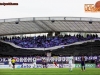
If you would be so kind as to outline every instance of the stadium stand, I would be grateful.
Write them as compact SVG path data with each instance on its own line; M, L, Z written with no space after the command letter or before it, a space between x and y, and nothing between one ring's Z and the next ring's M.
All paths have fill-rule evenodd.
M10 38L4 37L0 39L3 40L7 42L11 42L18 46L22 47L23 48L46 48L62 45L66 45L71 44L77 42L84 41L88 40L99 39L98 35L96 34L92 34L94 35L90 34L90 36L88 33L86 37L83 36L79 34L75 35L77 36L73 35L75 36L67 35L63 35L65 36L59 35L61 36L48 37L44 36L30 37L25 37L19 38L21 37L14 37Z
M74 42L78 42L86 40L90 40L91 41L87 41L83 43L75 44L71 45L58 48L53 50L49 49L50 50L45 50L45 47L44 50L39 50L31 49L31 50L27 48L27 49L16 48L9 44L2 42L0 42L0 53L1 55L5 55L20 56L28 56L33 55L37 56L37 55L41 56L45 56L44 54L47 52L52 52L53 57L54 56L58 56L62 55L63 56L67 56L71 54L75 56L82 55L82 54L85 55L90 55L88 56L95 55L100 55L100 47L99 43L100 43L98 35L87 35L87 37L85 38L78 34L77 36L73 36L67 35L63 37L61 36L59 36L60 40L59 38L58 44L55 44L55 46L59 44L59 41L61 44L61 41L64 45L65 40L69 38L70 38L70 41L67 41L67 44L74 43ZM14 37L9 39L6 37L2 37L4 38L0 38L5 41L9 41L14 43L17 44L19 43L18 40L20 40L22 42L26 40L26 41L29 40L27 41L32 41L33 38L33 42L34 41L33 37L29 37L23 38L22 39L19 37ZM57 38L58 39L57 35L56 37L50 37L52 38L43 36L42 37L38 36L38 37L35 38L39 40L37 40L36 41L40 40L38 41L42 41L43 40L44 42L44 39L41 38L46 38L46 41L49 41L47 40L53 38L53 41L55 38L55 43ZM41 45L43 42L37 47L44 47ZM34 44L38 43L40 42L37 42ZM24 48L26 46L25 44ZM17 42L15 41L16 40L17 40ZM51 46L46 46L49 47ZM51 39L50 41L52 41ZM92 41L93 40L95 41Z
M37 55L41 56L45 56L46 51L47 52L51 52L52 54L52 56L58 56L63 55L61 56L66 56L70 55L70 54L74 56L82 55L90 55L88 56L95 55L100 55L100 44L99 46L100 40L99 42L100 37L95 33L100 33L100 20L99 18L83 17L31 17L27 18L22 18L8 19L4 19L0 20L0 55L3 56L11 55L14 56L31 56L29 55L37 56ZM44 36L28 37L23 37L25 33L26 34L36 34L39 33L48 33L48 36ZM67 33L64 37L63 35L57 36L61 33L59 32L68 32L68 36ZM75 32L79 34L76 35L76 33L73 37L73 35L69 35L70 33L70 32L75 33ZM89 34L85 37L79 33ZM6 37L10 35L14 37ZM92 24L89 23L91 19L92 23ZM55 35L54 37L52 33L55 33ZM12 35L20 35L18 36L14 36ZM16 22L19 22L17 25ZM92 34L93 33L95 34ZM2 37L3 36L5 37Z

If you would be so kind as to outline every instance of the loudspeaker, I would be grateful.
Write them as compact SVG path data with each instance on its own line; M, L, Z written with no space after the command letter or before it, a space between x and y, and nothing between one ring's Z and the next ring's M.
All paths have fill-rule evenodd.
M54 21L56 20L51 20L52 23L56 22Z
M92 24L92 21L89 21L89 24Z
M15 24L19 24L19 22L15 22Z

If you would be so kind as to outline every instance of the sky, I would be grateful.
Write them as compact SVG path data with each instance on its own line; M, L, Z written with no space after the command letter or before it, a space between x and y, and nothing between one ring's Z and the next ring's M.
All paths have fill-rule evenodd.
M17 3L20 5L16 6L4 6L0 5L0 19L16 18L32 17L93 17L100 18L100 12L96 13L86 13L84 10L84 4L94 4L99 0L0 0L0 3L4 3L2 2L9 3L7 2Z

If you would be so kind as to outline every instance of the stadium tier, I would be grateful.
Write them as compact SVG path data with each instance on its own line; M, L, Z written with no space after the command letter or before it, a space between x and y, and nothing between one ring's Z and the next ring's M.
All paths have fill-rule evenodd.
M79 35L74 36L68 35L62 36L48 37L44 36L32 37L24 37L26 38L14 37L10 38L10 39L6 37L1 38L0 47L0 54L3 55L22 56L28 56L26 55L31 56L29 55L38 56L36 55L42 56L46 56L45 53L50 52L51 52L53 56L59 56L61 55L66 56L71 55L71 54L75 56L76 55L90 55L88 56L95 55L100 55L100 47L99 43L100 43L98 35L87 35L87 37L82 37L84 36L77 34ZM20 46L22 47L13 46L13 44L7 43L7 42L11 42L19 46ZM35 48L31 48L30 50L30 47L37 47ZM54 46L53 48L51 47ZM4 41L2 41L3 39ZM6 42L4 42L5 40ZM39 51L38 49L39 47ZM23 47L25 48L22 48ZM50 48L47 48L48 47Z
M23 38L19 37L15 37L9 38L5 37L1 38L1 40L5 40L3 41L14 43L14 44L23 48L48 48L62 45L66 45L71 44L77 42L89 40L92 40L99 39L98 35L97 34L93 35L95 34L91 35L93 34L89 35L88 33L86 37L85 37L79 34L73 36L69 35L67 35L61 36L63 35L51 37L42 36L32 37L21 37Z

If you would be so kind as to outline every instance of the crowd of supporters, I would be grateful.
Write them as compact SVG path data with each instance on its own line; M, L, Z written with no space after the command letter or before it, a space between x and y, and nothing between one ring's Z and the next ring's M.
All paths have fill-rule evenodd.
M69 35L67 35L61 36L63 35L48 37L44 36L40 36L34 37L36 36L32 37L10 37L12 38L5 37L1 37L0 39L6 41L7 42L11 42L23 48L46 48L62 45L66 45L71 44L77 42L84 41L88 40L99 39L98 35L96 34L87 34L85 37L79 34L73 36Z

